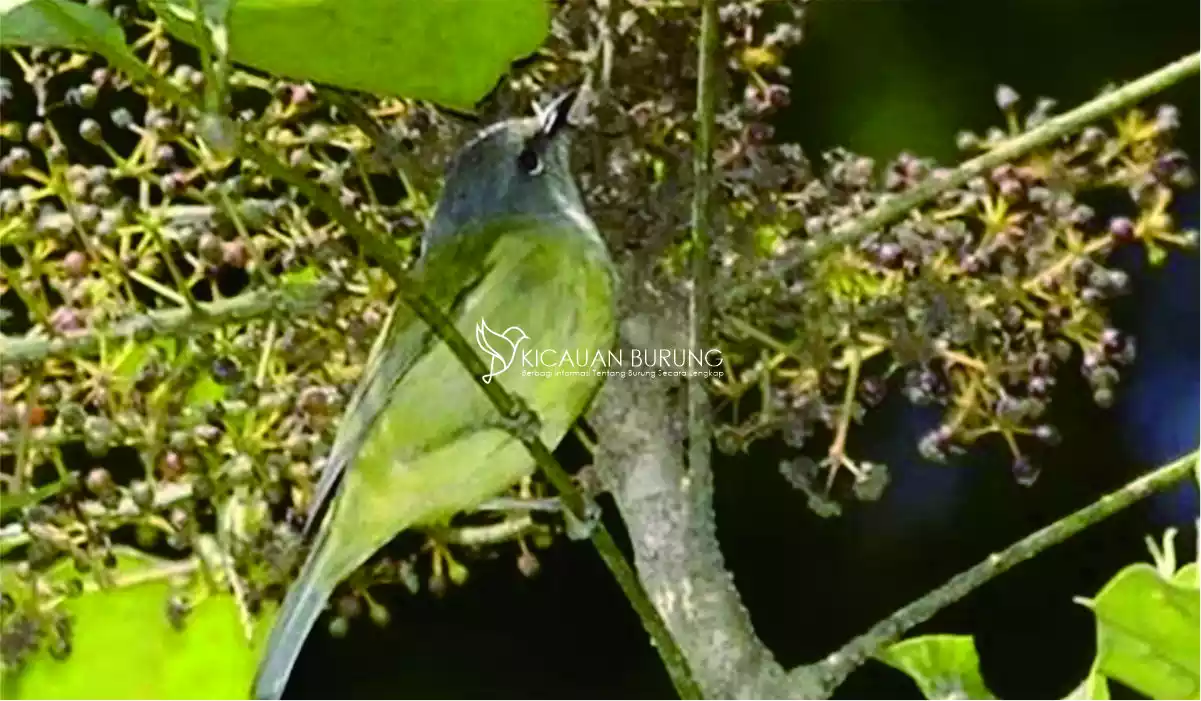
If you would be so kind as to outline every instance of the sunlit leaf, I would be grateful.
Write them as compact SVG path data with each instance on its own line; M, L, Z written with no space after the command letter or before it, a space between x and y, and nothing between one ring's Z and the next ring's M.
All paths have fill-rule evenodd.
M29 46L80 49L86 48L70 27L61 23L61 14L65 13L96 35L115 45L123 42L123 33L119 25L107 12L87 5L67 0L0 0L0 46Z
M1177 584L1188 587L1197 588L1199 584L1198 567L1198 563L1191 563L1179 569L1174 576L1173 581Z
M931 699L991 699L996 698L986 686L979 669L979 661L973 638L965 635L928 635L901 641L886 648L879 655L879 659L910 676L918 685L925 697Z
M197 598L182 630L174 628L166 616L166 605L173 587L166 577L87 593L59 604L72 620L71 653L64 661L54 660L46 649L36 653L19 673L3 675L3 698L114 699L189 699L246 698L267 627L264 622L256 626L254 643L248 641L233 597L221 591ZM119 557L116 579L130 579L153 568L180 568L180 564L124 553Z
M204 371L188 391L185 397L185 405L189 406L212 405L224 398L226 391L225 386L217 382L209 371Z
M1197 698L1201 689L1201 671L1198 666L1201 653L1201 601L1196 585L1196 565L1184 568L1171 580L1165 578L1151 565L1140 563L1125 568L1114 577L1091 602L1085 602L1094 612L1098 624L1097 671L1149 697L1159 699L1180 699ZM1182 584L1187 579L1193 580L1191 585Z
M428 100L453 108L468 110L494 87L513 61L535 52L548 34L551 3L546 0L236 0L228 17L229 59L288 79L309 81L376 94ZM186 41L196 43L189 0L157 0L154 4L167 21L169 31Z

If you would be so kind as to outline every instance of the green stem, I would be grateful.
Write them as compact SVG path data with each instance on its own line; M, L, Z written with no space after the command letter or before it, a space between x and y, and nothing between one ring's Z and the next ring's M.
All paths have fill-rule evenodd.
M240 323L268 315L301 314L313 311L337 289L337 285L329 281L288 285L275 290L259 290L211 303L197 303L197 309L176 308L140 314L106 326L52 338L27 336L23 337L0 336L0 357L6 362L36 361L51 356L86 356L98 353L103 345L114 341L152 336L193 334L222 325Z
M1157 491L1164 489L1189 476L1198 461L1199 451L1194 451L1135 480L1115 491L988 557L978 564L956 575L945 583L876 624L868 631L814 665L799 668L789 674L810 679L816 673L827 689L832 691L856 668L867 659L914 627L930 619L934 614L965 596L993 578Z
M715 128L715 96L714 73L716 68L718 11L718 0L702 0L697 62L698 66L696 112L697 128L693 154L694 188L691 212L691 262L692 284L689 293L689 343L693 351L703 353L710 339L710 297L711 197L713 186L713 135ZM700 377L689 377L687 384L688 447L688 466L693 479L707 486L711 480L710 462L711 426L710 408L705 380ZM698 488L697 493L709 498L709 489Z

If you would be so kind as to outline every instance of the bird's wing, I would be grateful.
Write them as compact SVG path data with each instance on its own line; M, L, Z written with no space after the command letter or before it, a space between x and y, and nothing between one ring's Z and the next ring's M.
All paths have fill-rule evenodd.
M346 554L330 565L340 579L399 531L412 525L440 520L496 494L533 469L532 459L503 428L494 406L448 347L408 310L403 318L398 312L390 340L360 402L340 430L327 468L346 472L346 479L328 519L332 548ZM484 317L524 328L540 347L610 349L615 338L612 268L602 243L560 224L497 222L494 230L459 236L431 250L422 275L431 294L462 333L470 333ZM543 441L556 445L601 384L597 376L541 378L511 371L502 378L506 388L522 397L541 419Z
M389 393L435 339L432 331L403 300L397 299L366 363L355 392L347 404L333 445L312 496L302 534L305 540L311 539L346 468L379 412L386 406ZM453 260L474 261L486 260L489 250L495 242L495 236L485 231L478 236L448 238L427 251L421 263L412 271L411 278L443 311L453 317L453 310L482 280L488 270L482 265L455 266L457 277L450 275L448 262Z

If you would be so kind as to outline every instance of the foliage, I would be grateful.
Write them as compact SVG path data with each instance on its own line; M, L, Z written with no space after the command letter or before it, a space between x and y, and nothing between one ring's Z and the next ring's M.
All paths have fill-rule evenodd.
M1068 695L1069 699L1110 699L1108 680L1113 679L1152 699L1197 699L1201 691L1201 592L1197 585L1197 563L1190 563L1176 570L1170 535L1165 541L1167 555L1154 567L1145 563L1131 564L1116 574L1092 600L1081 600L1096 614L1098 635L1096 657L1086 679ZM908 674L917 682L926 698L995 698L983 682L973 637L965 635L927 635L900 641L881 651L880 660Z
M239 3L230 18L230 46L195 49L171 37L161 17L125 3L112 11L132 51L175 91L205 96L211 112L197 113L172 105L155 82L136 81L91 56L42 48L14 51L4 67L0 215L4 350L15 358L0 367L0 454L4 460L4 552L23 566L19 598L5 585L4 637L4 666L12 671L48 640L67 606L49 583L64 564L103 581L122 543L221 576L242 616L281 596L295 561L295 539L346 401L386 315L394 284L337 224L253 159L233 158L220 134L246 134L412 255L444 162L474 125L423 102L391 97L365 99L221 65L225 57L303 78L325 78L322 51L296 53L295 36L244 45L259 24L238 17L297 4ZM801 4L745 2L722 7L722 99L717 120L713 309L728 373L709 386L721 412L716 444L730 453L772 434L809 450L820 436L825 460L796 459L780 466L786 480L811 495L814 507L832 514L842 498L872 499L886 486L886 470L848 454L848 434L887 391L945 408L945 421L920 443L929 459L942 459L984 437L998 435L1013 451L1015 480L1032 485L1038 472L1023 450L1026 440L1055 441L1056 430L1042 421L1058 374L1078 357L1099 404L1108 405L1136 346L1106 323L1106 301L1126 291L1127 280L1105 260L1119 246L1140 246L1157 262L1167 246L1195 246L1195 233L1178 231L1168 212L1175 190L1191 186L1191 170L1170 142L1178 123L1172 107L1136 110L979 176L887 227L825 256L807 255L829 232L946 168L906 153L884 166L840 150L812 165L796 145L773 142L771 118L789 99L784 53L801 38ZM555 14L551 36L483 103L482 117L523 112L550 90L590 77L597 97L575 155L590 212L635 273L681 286L691 245L683 236L691 180L694 68L683 62L698 28L694 11L684 3L646 2L627 6L568 3ZM331 631L344 632L353 618L388 619L368 588L394 582L439 593L466 580L471 558L505 553L530 577L556 529L504 510L483 510L388 549L357 573L335 597ZM996 92L1005 128L959 138L967 151L990 148L1050 118L1054 105L1043 99L1026 108L1011 89ZM475 70L427 95L460 107L487 86L483 75L522 50L531 35L516 32ZM420 88L351 60L358 73L343 85L421 96ZM1090 203L1096 195L1127 194L1129 203L1102 216ZM540 480L529 480L511 495L526 501L548 491ZM214 129L212 118L229 111L232 126ZM138 596L167 596L163 588L145 588Z
M208 14L211 5L230 5L228 17L223 24L228 34L229 59L291 80L305 80L381 95L427 100L452 108L468 111L494 86L512 62L536 51L548 32L550 4L543 0L493 0L483 3L473 0L318 0L243 0L217 3L207 0L201 3ZM154 5L172 33L197 45L190 2L183 0L155 0Z
M979 659L972 636L964 635L928 635L909 639L893 644L881 652L880 660L907 674L915 680L925 697L931 699L991 699L995 697L986 686L979 669Z
M7 634L6 653L32 654L26 673L5 676L5 698L237 698L245 693L246 679L253 674L259 647L251 644L232 595L209 584L192 563L154 560L139 552L118 552L116 565L105 574L106 581L100 588L84 582L68 561L50 569L40 581L50 597L65 598L60 604L40 613L19 600L12 603L17 610ZM50 631L40 650L22 636L35 636L42 630ZM6 571L5 576L28 582L29 572ZM11 581L5 591L21 592L25 588ZM46 615L47 620L39 623L28 616Z

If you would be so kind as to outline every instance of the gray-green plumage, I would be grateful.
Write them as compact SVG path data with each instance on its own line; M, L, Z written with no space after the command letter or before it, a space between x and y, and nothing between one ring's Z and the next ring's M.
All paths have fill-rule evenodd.
M380 351L370 361L344 417L314 496L313 515L327 500L330 505L319 522L312 519L306 528L312 539L311 551L277 618L254 684L255 698L280 698L304 640L336 585L399 532L414 526L438 523L501 492L532 472L534 464L524 447L502 428L496 409L464 367L421 320L402 302L396 307ZM565 121L571 98L559 100L537 118L511 120L489 127L462 149L448 170L444 189L423 241L423 257L415 274L424 290L470 340L481 320L498 329L521 327L536 347L562 350L611 348L615 338L613 265L603 242L585 211L569 168ZM497 380L520 397L540 416L542 440L552 446L558 443L601 385L599 376L543 377L523 374L517 362Z

